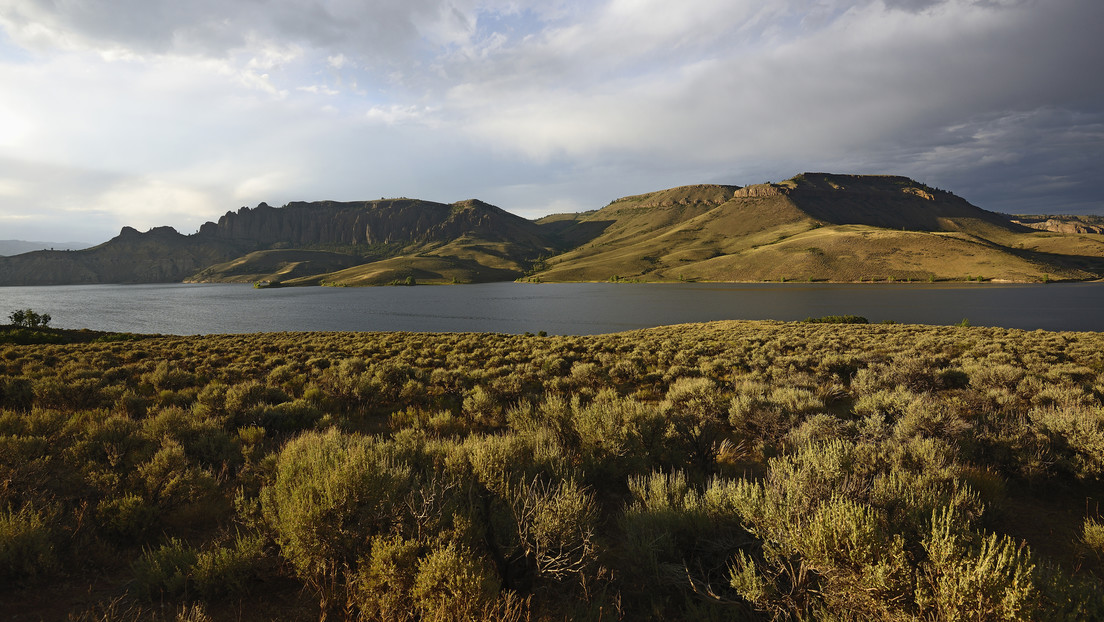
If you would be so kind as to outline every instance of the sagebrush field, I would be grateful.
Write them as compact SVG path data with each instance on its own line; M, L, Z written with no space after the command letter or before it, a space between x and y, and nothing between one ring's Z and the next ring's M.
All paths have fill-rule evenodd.
M188 337L118 336L0 331L0 351L0 609L21 620L393 620L1088 619L1104 617L1104 517L1104 334L1032 332L986 328L724 321L587 337L388 333L265 334Z

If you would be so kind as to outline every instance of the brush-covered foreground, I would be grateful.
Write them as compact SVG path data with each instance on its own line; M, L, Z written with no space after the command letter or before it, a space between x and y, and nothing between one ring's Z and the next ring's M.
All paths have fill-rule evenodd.
M282 334L149 338L101 343L0 345L0 610L18 620L367 620L1098 619L1104 615L1104 522L1099 513L1104 491L1104 335L976 328L724 321L583 338L462 334Z

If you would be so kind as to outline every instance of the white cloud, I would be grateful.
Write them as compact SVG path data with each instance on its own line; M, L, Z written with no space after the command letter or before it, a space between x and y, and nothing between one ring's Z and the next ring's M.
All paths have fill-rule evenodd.
M28 190L28 186L23 180L8 178L0 178L0 197L21 197L26 196Z
M412 105L392 105L388 106L373 106L364 115L369 121L392 125L410 123L420 123L431 126L438 126L433 116L437 109L424 106Z
M94 213L110 214L119 226L128 225L140 230L144 230L173 223L185 233L190 233L206 221L225 211L221 201L207 193L184 185L156 178L138 178L125 181L109 189L86 204L70 205L66 210L69 214Z

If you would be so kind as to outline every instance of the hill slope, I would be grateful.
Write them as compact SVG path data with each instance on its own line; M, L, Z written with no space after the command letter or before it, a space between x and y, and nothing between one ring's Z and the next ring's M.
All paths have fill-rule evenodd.
M983 210L954 195L902 177L807 173L778 184L763 184L739 188L724 186L691 186L617 200L603 209L583 214L567 225L563 216L547 221L565 237L582 228L600 228L600 234L576 248L548 261L534 277L548 281L593 281L626 279L650 281L691 280L722 281L793 280L911 280L983 278L1017 281L1036 281L1055 278L1090 279L1104 276L1104 236L1087 234L1065 235L1038 232L1002 215Z

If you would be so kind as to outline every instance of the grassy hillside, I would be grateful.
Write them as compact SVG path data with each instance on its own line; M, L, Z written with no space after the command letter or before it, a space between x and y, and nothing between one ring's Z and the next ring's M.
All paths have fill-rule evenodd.
M129 341L96 342L46 331L40 344L0 344L0 608L9 619L98 621L177 620L626 620L835 619L864 620L1087 620L1104 616L1104 334L922 326L720 321L588 337L476 334L314 333L173 337L131 336Z
M822 281L889 280L959 280L974 278L1027 282L1062 279L1094 279L1104 277L1104 234L1055 234L1028 228L1003 215L986 212L949 193L900 177L807 173L778 184L763 184L737 189L725 186L680 188L619 200L600 210L581 215L572 223L560 216L545 223L567 237L586 227L590 235L581 246L548 260L534 278L549 281L601 281L613 278L649 281L698 280L710 281L807 280Z
M233 283L282 282L297 278L344 269L361 263L363 258L351 254L295 249L297 250L276 250L256 251L230 261L211 266L189 277L185 282L218 282Z

